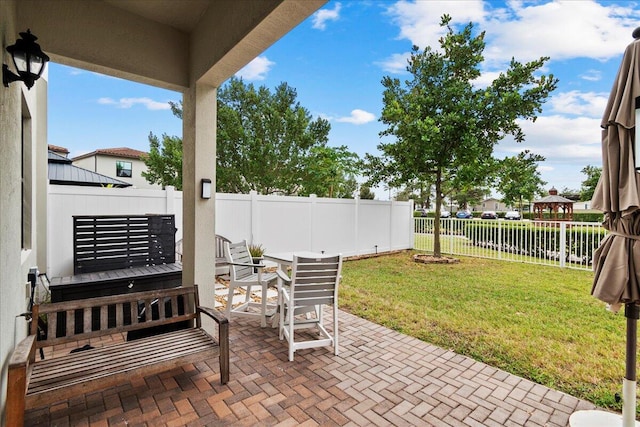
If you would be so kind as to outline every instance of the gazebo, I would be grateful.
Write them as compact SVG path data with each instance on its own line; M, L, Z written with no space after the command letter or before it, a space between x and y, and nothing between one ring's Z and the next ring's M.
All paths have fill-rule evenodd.
M534 201L534 211L536 220L543 220L543 214L548 208L551 220L562 220L571 221L573 218L573 200L558 195L558 191L553 186L549 191L549 195L544 197L540 200ZM562 209L561 217L559 217L559 209Z

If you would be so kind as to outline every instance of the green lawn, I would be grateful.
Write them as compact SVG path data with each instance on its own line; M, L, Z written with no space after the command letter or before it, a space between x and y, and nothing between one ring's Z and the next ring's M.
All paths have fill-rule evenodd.
M493 366L605 407L620 410L620 405L615 402L614 393L620 393L624 373L626 320L622 310L616 315L606 310L604 304L590 295L593 272L519 263L460 257L460 264L430 265L415 263L412 259L413 251L379 257L345 262L340 292L340 308L374 322L486 363Z

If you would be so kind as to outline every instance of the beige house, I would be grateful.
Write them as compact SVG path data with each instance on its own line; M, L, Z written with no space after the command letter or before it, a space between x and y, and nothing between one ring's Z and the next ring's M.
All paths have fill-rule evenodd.
M473 206L471 210L478 212L487 211L504 212L512 209L504 203L498 199L494 198L485 199L477 205Z
M215 199L200 198L201 180L208 179L215 183L216 99L218 87L281 37L325 4L327 0L188 0L178 1L156 0L1 0L0 5L0 32L2 62L13 68L11 56L5 47L15 44L19 33L30 29L45 53L55 62L180 92L183 96L183 277L185 285L199 284L202 305L214 306L214 282L215 264L210 255L215 236ZM0 88L0 326L0 414L4 420L8 358L17 343L26 336L28 325L23 314L28 310L29 287L26 280L30 267L37 266L42 272L47 268L47 80L39 79L29 91L21 81ZM212 333L212 323L203 325Z
M99 149L83 155L77 156L72 159L73 165L104 175L129 183L135 188L161 189L161 185L155 184L150 184L140 173L146 172L147 168L142 158L149 153L125 147L121 148L115 148Z

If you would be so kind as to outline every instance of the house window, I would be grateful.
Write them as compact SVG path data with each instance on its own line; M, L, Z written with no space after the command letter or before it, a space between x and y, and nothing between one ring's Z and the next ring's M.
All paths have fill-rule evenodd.
M118 161L116 163L116 175L119 177L128 177L128 178L132 177L132 162Z

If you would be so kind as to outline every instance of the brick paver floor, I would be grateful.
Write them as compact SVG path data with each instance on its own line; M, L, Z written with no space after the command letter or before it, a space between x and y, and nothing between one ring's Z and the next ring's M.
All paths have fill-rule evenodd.
M26 425L153 426L319 426L567 426L570 414L579 409L594 409L592 404L380 326L344 312L340 312L340 355L335 357L329 348L300 350L295 353L295 362L288 362L286 343L279 340L276 329L259 327L256 321L233 318L230 330L231 360L230 383L220 386L217 360L191 365L144 378L134 378L118 387L80 396L42 408L30 409L26 415Z

